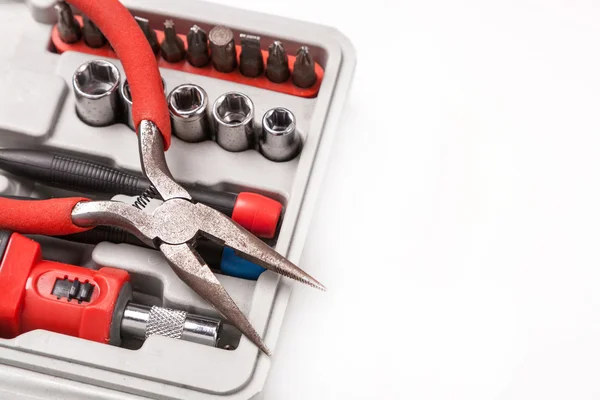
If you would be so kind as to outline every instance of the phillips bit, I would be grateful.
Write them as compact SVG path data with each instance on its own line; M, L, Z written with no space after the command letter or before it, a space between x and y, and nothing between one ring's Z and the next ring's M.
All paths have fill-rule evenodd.
M266 76L271 82L280 83L287 81L290 76L290 72L287 54L281 42L279 41L274 41L269 47L269 51L267 61Z
M74 43L80 40L81 36L81 28L78 22L74 17L70 6L63 1L58 1L56 5L54 6L58 16L58 20L57 27L59 35L62 41L66 43Z
M167 62L172 63L178 62L182 60L185 56L185 46L182 39L177 36L175 29L175 25L173 20L166 20L164 24L165 28L164 31L165 37L160 46L161 50L161 55Z
M187 35L187 43L188 47L187 52L187 59L190 64L195 67L203 67L207 65L210 60L207 43L207 35L201 28L194 24L190 29Z
M213 66L217 71L229 73L233 71L237 66L237 58L233 32L229 28L221 26L215 26L209 33L209 41Z
M140 27L149 43L153 51L156 55L160 49L160 45L158 41L156 32L151 28L148 21L150 20L136 16L134 18Z
M89 47L94 48L99 48L104 46L107 42L105 37L97 26L85 15L83 18L83 24L82 33L84 41Z
M310 54L307 46L301 46L297 53L292 74L292 81L297 87L304 88L310 88L316 81L315 63L311 54Z
M247 77L256 77L260 75L264 72L264 62L260 45L260 37L252 35L244 34L240 34L241 43L240 66L240 70L241 74Z

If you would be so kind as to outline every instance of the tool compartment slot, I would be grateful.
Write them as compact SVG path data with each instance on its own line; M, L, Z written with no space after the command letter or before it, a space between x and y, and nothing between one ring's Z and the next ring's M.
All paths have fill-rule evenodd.
M284 107L294 112L303 145L301 153L291 161L278 163L267 160L256 147L239 153L228 152L212 140L199 143L186 143L174 137L172 146L166 154L168 164L175 178L185 184L237 193L247 191L265 195L281 202L284 208L277 239L269 242L283 255L293 248L296 263L304 234L295 227L310 218L311 207L304 204L304 199L313 178L313 165L326 157L326 149L321 149L321 138L333 129L328 119L342 64L342 45L329 29L287 20L275 25L273 17L249 12L249 19L240 17L246 13L200 2L183 0L181 4L125 0L124 4L138 15L149 19L152 27L160 29L165 18L173 18L179 33L185 33L192 24L199 24L207 33L214 25L224 25L233 29L238 45L240 33L259 34L264 48L273 40L281 40L290 56L300 45L308 45L315 60L325 69L317 97L305 98L250 85L164 68L160 71L169 91L183 83L195 83L207 91L210 109L217 98L228 91L239 91L249 96L255 104L254 137L260 136L262 117L271 108ZM132 340L115 347L45 331L28 332L10 340L0 340L0 363L90 384L151 398L202 398L206 393L235 398L251 398L262 386L271 361L263 356L257 357L257 349L226 322L222 328L223 347L230 345L231 351L153 335L144 342ZM38 0L28 4L34 18L45 23L23 20L23 32L17 34L21 44L11 62L11 68L29 70L55 77L64 82L66 89L47 134L37 135L17 126L0 140L0 147L31 148L60 152L100 162L128 172L141 172L135 135L124 122L104 127L89 127L77 117L71 79L76 68L85 62L102 57L74 52L56 53L47 50L52 26L47 24L55 20L52 0ZM170 270L162 256L155 251L127 244L102 243L96 246L43 237L42 242L43 255L49 258L95 269L107 266L126 269L131 275L134 302L173 308L213 317L217 316L214 310L179 280L167 274ZM274 347L284 312L290 285L267 271L255 281L219 275L219 279L260 333ZM40 197L58 197L71 196L77 193L0 172L0 190L1 194ZM115 64L121 73L121 80L127 79L117 59L103 58ZM97 199L113 197L105 193L91 193ZM93 354L95 358L82 360L80 354ZM307 267L309 272L318 274L318 269Z

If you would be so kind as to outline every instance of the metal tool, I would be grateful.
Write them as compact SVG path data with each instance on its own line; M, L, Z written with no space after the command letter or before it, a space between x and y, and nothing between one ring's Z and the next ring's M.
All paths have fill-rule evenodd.
M164 139L162 133L152 121L142 120L138 127L139 148L143 171L165 202L151 212L146 213L125 203L113 201L90 201L80 198L70 198L30 201L13 200L0 198L0 209L12 210L10 213L0 214L0 227L9 228L24 233L52 235L76 233L98 225L116 226L128 231L136 236L147 245L160 249L180 279L213 306L258 347L266 354L270 352L259 335L216 278L200 255L193 248L198 237L202 236L232 249L240 256L265 268L323 290L324 286L242 227L214 209L201 204L192 202L189 193L174 180L167 166L164 154Z
M181 140L194 143L210 139L210 132L208 122L207 110L208 104L208 95L200 86L193 84L184 84L178 86L172 90L167 99L171 118L173 133Z
M236 48L234 40L234 35L231 29L223 26L215 26L209 33L209 42L213 66L217 71L229 73L233 71L237 66L237 59Z
M86 45L92 48L98 48L102 47L106 45L107 41L105 37L95 24L88 18L85 15L83 18L83 24L82 33L84 41Z
M221 274L249 280L257 280L266 269L241 258L230 248L224 248L223 246L211 241L202 239L197 241L195 248L202 256L210 269ZM55 236L55 238L71 242L96 245L102 242L109 242L115 244L129 244L141 247L149 247L135 236L117 227L105 226L99 226L83 232L67 235ZM6 196L7 198L21 200L31 200L31 197L23 196Z
M201 28L194 24L190 29L187 35L187 52L186 54L188 62L195 67L203 67L209 64L210 59L207 42L207 35Z
M264 114L262 122L262 136L259 142L259 148L261 153L270 160L279 162L288 161L296 157L299 152L301 145L301 139L296 130L296 120L294 114L288 109L279 107L271 109Z
M92 60L83 64L75 71L72 81L75 97L76 110L78 115L82 121L89 125L96 126L105 126L117 122L120 114L120 101L118 92L120 80L120 75L119 71L115 65L107 61L101 60Z
M240 64L239 66L241 74L247 77L259 77L264 71L264 62L260 44L260 37L258 36L246 34L240 34L241 44Z
M123 109L123 116L127 125L133 130L135 131L135 128L132 115L133 104L130 90L128 82L126 78L121 84L119 89L119 93L121 100L120 104L122 105ZM164 89L165 97L167 94L167 89L165 80L161 76L162 84Z
M81 31L81 27L78 21L74 17L70 6L63 1L58 1L54 6L57 13L58 21L57 26L59 35L62 41L66 43L74 43L80 40L82 34Z
M282 83L288 80L291 74L289 66L288 56L281 42L279 41L275 41L269 46L268 53L266 75L269 80L275 83Z
M102 268L97 270L41 259L40 244L17 233L0 230L0 283L2 287L12 289L0 291L0 337L12 338L22 333L38 329L42 329L98 342L119 345L122 338L132 337L144 340L153 335L161 335L211 346L217 346L221 325L221 320L190 314L184 311L155 307L150 307L132 303L132 290L129 280L129 275L126 271L113 268Z
M158 41L156 32L151 28L149 24L149 20L141 17L135 16L135 19L145 36L153 51L156 55L160 50L160 45Z
M308 88L314 85L317 79L314 60L307 46L301 46L297 53L292 74L292 82L297 86L301 88Z
M236 255L232 249L226 248L208 240L198 240L194 249L200 253L210 269L221 274L248 280L257 280L261 274L266 270L262 267ZM142 247L149 247L133 235L118 228L106 226L99 226L88 231L83 232L70 235L57 236L57 238L72 242L88 244L98 244L102 242L108 242L116 244L126 243Z
M121 60L130 82L135 111L134 116L142 170L164 202L150 212L145 212L125 203L114 201L93 201L83 198L57 198L49 200L25 201L0 198L0 208L10 212L0 213L0 227L11 229L24 233L51 235L77 233L99 225L115 226L129 231L149 246L159 249L180 279L226 318L264 353L271 353L258 333L216 278L202 258L193 248L199 235L233 249L238 255L273 271L320 289L325 289L319 282L229 218L208 206L192 202L190 194L175 181L166 163L165 152L171 145L171 127L168 109L161 85L159 71L149 46L143 44L146 39L128 10L118 1L105 2L98 8L91 2L70 0L82 8L104 33L122 56Z
M218 340L222 321L190 314L184 311L154 306L151 307L143 305L129 303L125 308L121 321L121 335L128 336L144 340L151 336L156 335L164 336L216 347Z
M127 172L87 159L82 159L65 154L29 149L15 149L5 148L0 150L0 169L20 177L27 178L50 186L63 188L78 192L120 194L135 196L141 193L148 193L151 185L145 177ZM276 200L251 192L234 193L206 188L195 186L184 186L194 201L200 202L225 214L257 236L265 238L274 238L282 210L282 204ZM137 208L144 208L143 199L138 199Z
M215 135L217 143L223 148L229 151L238 152L250 149L253 145L253 129L254 107L253 103L249 97L242 93L238 92L230 92L222 95L213 103L213 116L215 128Z
M166 20L164 23L164 39L160 46L162 56L167 62L172 63L178 62L184 59L186 51L185 50L185 46L183 40L177 36L175 29L175 25L173 20Z

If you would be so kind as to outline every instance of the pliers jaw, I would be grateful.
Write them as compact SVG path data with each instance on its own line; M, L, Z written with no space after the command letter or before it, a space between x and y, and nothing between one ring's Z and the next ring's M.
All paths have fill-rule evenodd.
M203 298L210 303L239 330L267 354L271 353L258 334L222 286L199 254L193 248L197 238L201 236L231 248L240 256L271 270L319 289L325 290L324 286L245 229L218 211L199 203L192 203L190 195L173 178L167 166L164 154L163 139L159 129L151 121L143 121L138 128L140 154L144 172L165 202L149 213L119 202L108 201L80 202L72 210L72 221L78 226L110 225L119 227L130 232L146 243L161 250L178 276Z

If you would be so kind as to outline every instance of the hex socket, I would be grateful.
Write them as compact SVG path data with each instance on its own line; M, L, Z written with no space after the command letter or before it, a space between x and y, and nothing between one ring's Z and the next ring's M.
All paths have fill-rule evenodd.
M244 94L239 92L228 92L219 97L215 102L212 110L215 127L215 134L217 143L223 148L232 152L238 152L250 149L253 145L253 128L254 106L250 98Z
M123 111L123 115L126 123L132 130L136 130L133 120L132 115L132 98L127 79L125 79L120 86L119 91ZM161 76L162 83L166 97L166 84L163 78Z
M167 99L171 120L173 134L180 139L186 142L194 143L203 141L210 138L210 133L207 116L208 96L206 92L200 86L193 84L182 84L173 89L170 93Z
M267 111L263 117L262 124L262 135L259 144L259 150L268 160L279 162L290 161L298 155L301 145L301 139L296 130L296 120L294 114L288 109L279 107Z
M76 109L78 115L81 120L87 124L93 126L104 126L116 123L120 115L120 106L119 91L120 75L119 71L115 65L107 61L101 60L92 60L81 65L75 72L73 76L72 83L74 89Z

